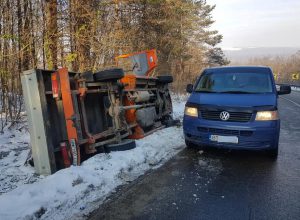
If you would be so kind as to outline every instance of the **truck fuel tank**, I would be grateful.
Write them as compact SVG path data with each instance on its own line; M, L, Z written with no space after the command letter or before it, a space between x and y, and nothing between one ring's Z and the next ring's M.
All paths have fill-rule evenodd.
M151 126L154 125L156 118L157 120L157 116L156 112L155 107L149 107L145 108L139 109L136 111L136 116L138 124L143 128L146 128Z

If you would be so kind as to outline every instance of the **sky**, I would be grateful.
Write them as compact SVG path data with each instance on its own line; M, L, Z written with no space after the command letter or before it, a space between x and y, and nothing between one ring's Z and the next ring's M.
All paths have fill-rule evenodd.
M300 47L300 0L207 0L207 3L211 5L216 5L216 7L212 14L215 21L211 28L219 31L219 33L223 35L223 41L220 45L223 49L257 47Z

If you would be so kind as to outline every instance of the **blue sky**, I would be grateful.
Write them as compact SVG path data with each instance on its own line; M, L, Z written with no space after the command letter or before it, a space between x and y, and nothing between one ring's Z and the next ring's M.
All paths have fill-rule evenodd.
M216 22L211 28L218 30L223 36L223 42L220 46L224 48L243 47L300 47L300 0L207 0L207 3L212 5L216 3L216 8L213 12L213 17Z

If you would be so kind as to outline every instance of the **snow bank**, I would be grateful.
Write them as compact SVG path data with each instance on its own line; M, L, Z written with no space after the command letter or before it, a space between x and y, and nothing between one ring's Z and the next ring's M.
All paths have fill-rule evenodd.
M291 87L293 91L300 91L300 87L297 87L293 86Z
M102 199L118 186L133 180L148 170L152 168L158 167L184 147L182 132L180 128L167 128L151 135L142 140L137 141L137 148L126 152L115 152L108 154L101 154L97 155L83 163L83 165L78 167L73 167L59 171L53 175L49 176L34 184L24 185L0 197L0 213L1 219L14 219L21 218L25 216L33 216L37 217L45 212L44 217L56 219L62 219L71 218L75 213L80 214L92 211L94 207L89 207L89 203Z
M131 181L144 174L147 170L157 168L184 148L184 139L181 127L171 127L159 131L141 140L137 140L137 147L133 150L122 152L115 152L108 154L99 154L86 161L80 166L61 170L50 176L43 178L36 177L36 182L29 184L25 184L21 181L17 186L19 187L0 196L0 219L35 219L39 218L46 219L67 219L82 218L96 208L112 192L119 186ZM34 173L32 169L23 165L28 148L28 134L21 133L18 138L26 141L27 150L23 152L24 155L17 159L18 165L22 172L32 177ZM174 116L182 118L184 105L186 97L180 96L174 96ZM18 146L18 140L15 135L10 141L14 140L15 142L10 149L14 146ZM0 135L0 140L5 142L5 146L9 148L10 144ZM7 161L9 167L14 161ZM1 172L5 168L1 166ZM8 155L12 154L12 149ZM8 158L12 159L9 155Z
M24 164L30 150L29 143L29 135L26 129L26 123L19 126L21 127L16 127L10 130L6 128L4 130L4 134L0 134L0 195L4 193L8 192L16 188L21 185L25 184L29 184L34 182L41 178L38 175L34 174L34 169L30 166Z
M173 108L173 117L181 120L182 122L184 110L185 104L189 96L188 94L172 94Z

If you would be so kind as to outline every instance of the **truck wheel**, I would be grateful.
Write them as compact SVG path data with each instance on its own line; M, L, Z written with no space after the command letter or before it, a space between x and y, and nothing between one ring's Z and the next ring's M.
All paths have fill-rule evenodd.
M158 82L163 83L172 83L173 81L173 76L171 75L165 75L161 76L157 76Z
M94 73L94 80L96 81L103 82L112 81L116 81L124 77L124 73L123 69L117 68L113 68L115 69L109 69L101 71Z
M162 124L166 126L166 127L179 126L181 125L181 123L179 119L174 119L168 115L170 117L165 117L165 119L163 119Z
M80 77L84 79L88 82L93 82L94 81L93 74L91 71L86 71L88 72L84 72L80 74Z
M115 151L124 151L134 149L136 146L136 144L134 140L126 139L124 141L123 139L121 143L114 144L110 144L106 146L105 147L105 152L108 153Z

